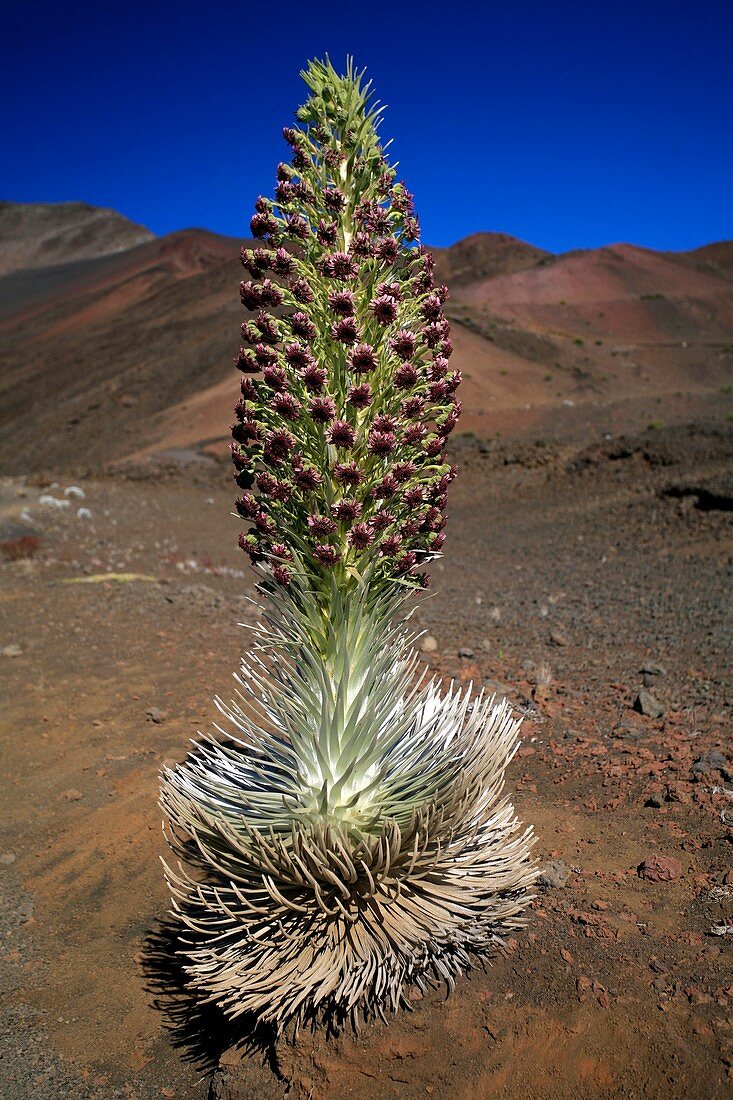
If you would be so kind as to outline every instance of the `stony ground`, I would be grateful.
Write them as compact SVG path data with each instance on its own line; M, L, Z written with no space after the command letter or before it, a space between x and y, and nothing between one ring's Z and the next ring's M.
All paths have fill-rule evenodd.
M4 684L2 798L2 1089L8 1099L199 1098L418 1098L723 1098L733 1079L733 771L729 682L731 538L730 427L717 424L599 443L583 450L557 445L462 445L457 456L463 472L453 489L446 556L433 569L433 596L419 611L426 663L447 679L474 680L508 696L523 717L523 743L508 780L521 818L534 825L543 879L526 928L491 967L463 979L447 1002L442 990L414 1001L414 1011L333 1041L319 1032L273 1049L192 1003L170 951L166 894L158 860L164 849L155 797L161 762L184 756L187 739L214 720L213 695L226 696L247 635L236 624L253 620L253 580L236 548L229 475L213 461L76 482L85 499L69 490L73 482L17 478L1 483L0 675ZM247 1037L254 1051L235 1049Z

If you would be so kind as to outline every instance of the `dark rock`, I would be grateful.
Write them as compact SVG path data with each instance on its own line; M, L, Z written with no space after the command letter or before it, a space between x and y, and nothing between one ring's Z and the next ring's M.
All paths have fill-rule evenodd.
M647 807L656 808L660 808L663 806L664 802L662 795L657 792L652 792L647 797L644 804Z
M728 782L731 778L731 773L728 768L728 760L719 750L712 750L702 754L693 763L690 769L693 775L697 776L710 774L712 772L719 772Z
M458 651L458 657L466 659L472 659L476 656L474 650L469 647L461 647Z
M667 674L666 669L662 666L653 662L646 662L639 670L640 673L653 677L662 677Z
M562 860L555 860L548 863L541 872L538 878L538 883L547 888L557 888L565 886L570 874L570 870Z
M642 688L636 697L633 706L636 711L646 716L653 718L658 718L663 716L665 712L664 707L648 690Z

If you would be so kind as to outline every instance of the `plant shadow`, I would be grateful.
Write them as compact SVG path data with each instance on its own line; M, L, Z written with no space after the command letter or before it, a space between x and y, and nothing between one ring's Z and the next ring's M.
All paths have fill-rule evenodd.
M184 1059L193 1063L204 1072L214 1072L222 1055L228 1048L237 1047L253 1055L258 1055L277 1073L275 1029L257 1021L253 1014L245 1014L232 1021L214 1004L203 1001L200 993L193 988L185 971L180 941L181 925L167 917L158 920L143 941L140 964L145 980L145 989L152 997L152 1004L161 1014L174 1046L182 1050ZM192 933L187 929L186 936L189 947Z

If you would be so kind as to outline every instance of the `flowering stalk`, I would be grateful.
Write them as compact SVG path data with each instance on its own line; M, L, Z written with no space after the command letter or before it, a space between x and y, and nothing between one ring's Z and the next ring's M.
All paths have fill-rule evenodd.
M452 978L519 924L535 872L529 858L530 832L520 833L510 803L498 798L518 727L505 704L423 683L404 623L411 594L428 584L423 568L443 546L447 489L456 471L445 461L444 443L458 420L460 372L450 368L451 344L443 309L447 289L434 285L432 257L416 244L419 233L411 196L386 160L378 135L380 111L352 66L340 77L328 63L312 62L303 75L311 94L296 115L301 126L284 130L293 159L278 166L275 199L258 198L250 229L260 245L242 249L241 299L248 313L236 362L242 374L232 445L240 516L251 524L239 544L267 574L260 587L266 600L252 651L240 667L241 705L217 703L229 722L228 741L205 738L185 763L164 774L162 804L172 825L170 841L182 863L168 875L177 914L194 935L186 950L191 981L233 1016L246 1011L278 1027L324 1010L339 1018L400 1005L406 983Z

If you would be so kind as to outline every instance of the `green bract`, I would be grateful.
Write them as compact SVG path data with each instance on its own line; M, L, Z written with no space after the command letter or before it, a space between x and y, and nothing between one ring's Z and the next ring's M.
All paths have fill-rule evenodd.
M505 703L423 681L405 624L413 592L428 582L421 569L442 547L446 493L455 471L444 459L444 444L461 411L455 395L461 374L449 366L452 348L430 256L415 244L419 233L409 193L387 162L376 131L380 113L352 65L342 77L328 63L312 62L304 76L312 95L296 115L302 127L285 130L293 161L279 166L274 200L259 198L250 229L261 245L241 250L248 276L239 291L251 317L242 325L241 394L232 431L239 515L252 523L239 542L263 571L263 619L240 669L238 702L218 705L228 723L219 736L203 738L185 763L164 772L162 798L179 867L168 872L176 913L189 932L181 941L192 983L232 1015L248 1012L279 1028L323 1011L336 1020L400 1005L406 984L453 978L520 924L535 872L529 857L530 831L520 832L510 804L500 796L506 766L517 746L517 724Z

